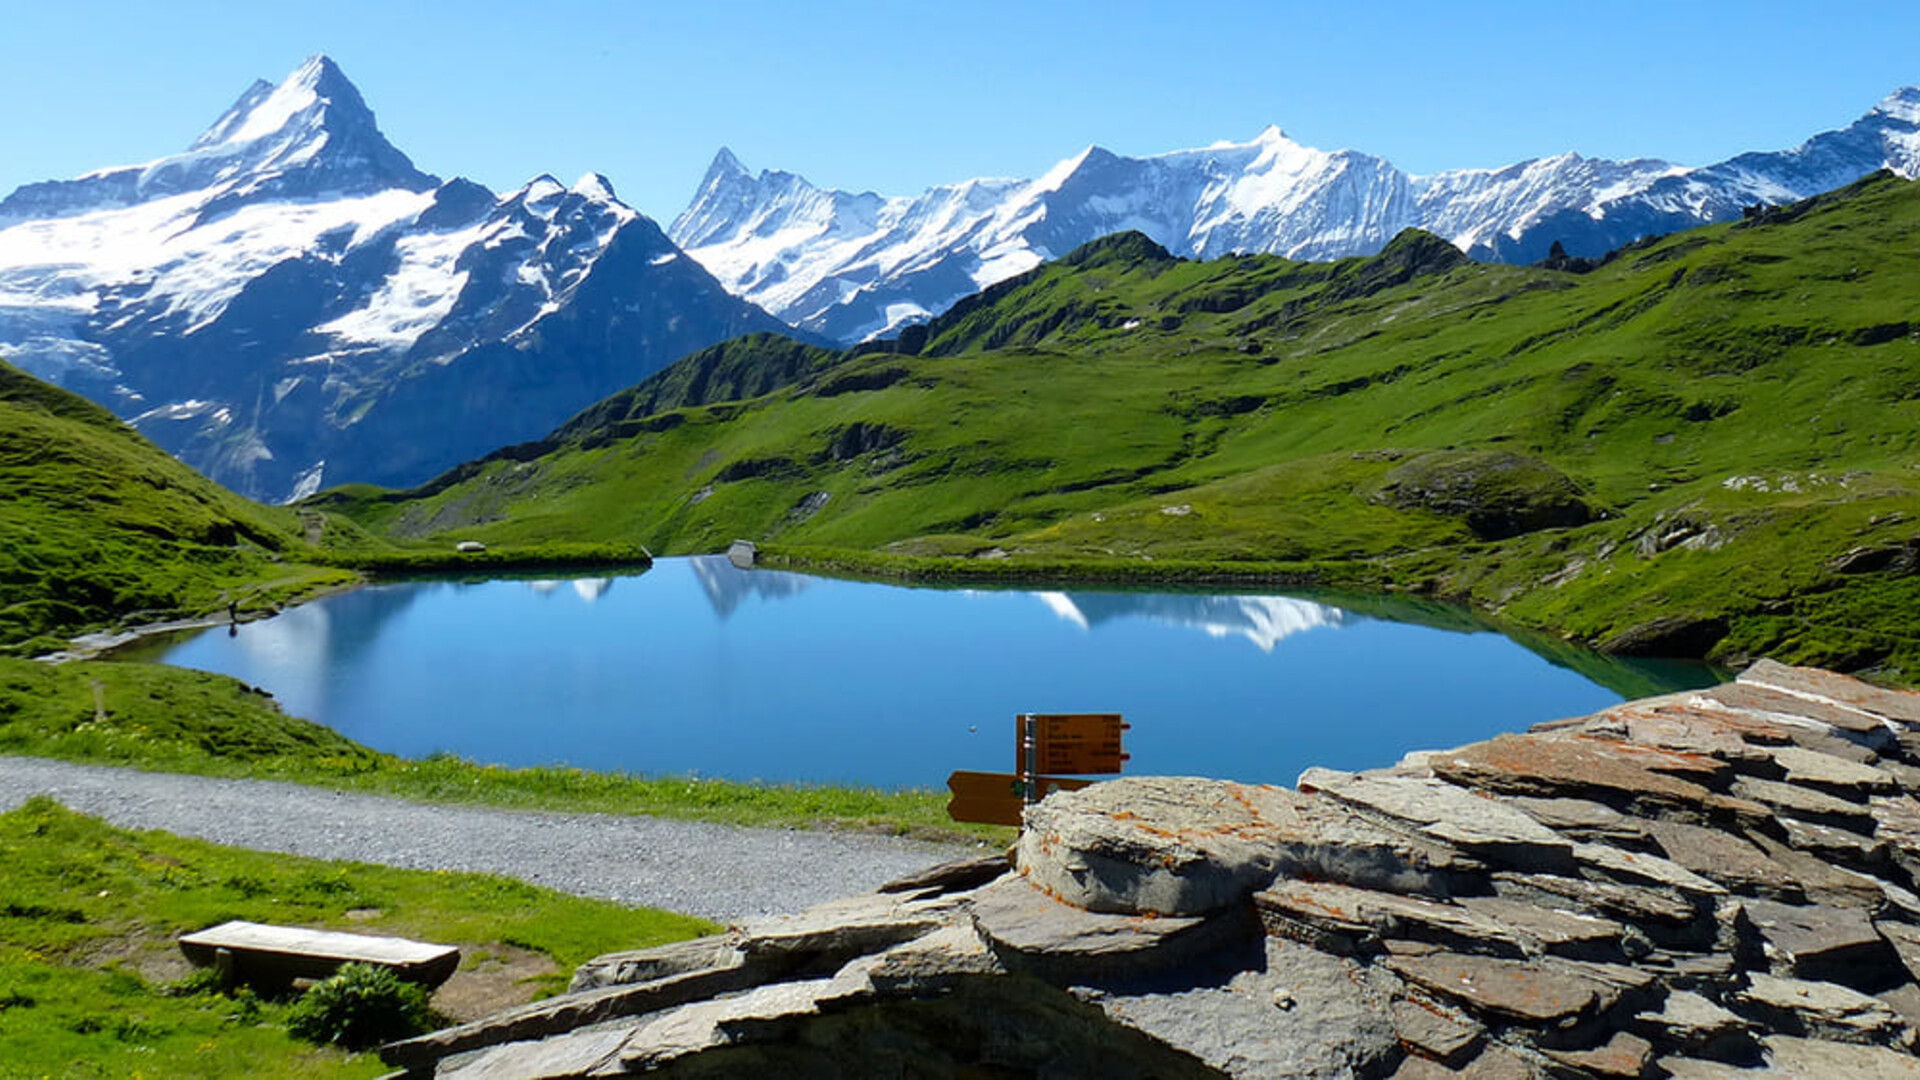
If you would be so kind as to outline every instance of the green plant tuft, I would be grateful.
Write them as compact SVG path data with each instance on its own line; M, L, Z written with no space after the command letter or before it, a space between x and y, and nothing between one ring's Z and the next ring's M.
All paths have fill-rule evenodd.
M420 985L403 980L389 968L360 963L344 964L337 973L313 985L288 1013L287 1026L292 1035L320 1045L335 1045L356 1051L422 1033L433 1028L427 993Z

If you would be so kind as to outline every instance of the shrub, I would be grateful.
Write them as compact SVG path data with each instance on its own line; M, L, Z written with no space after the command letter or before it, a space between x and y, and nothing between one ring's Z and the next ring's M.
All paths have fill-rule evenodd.
M425 988L402 979L389 968L349 962L334 975L314 985L288 1012L288 1030L296 1036L318 1044L333 1044L355 1051L425 1032L433 1026Z

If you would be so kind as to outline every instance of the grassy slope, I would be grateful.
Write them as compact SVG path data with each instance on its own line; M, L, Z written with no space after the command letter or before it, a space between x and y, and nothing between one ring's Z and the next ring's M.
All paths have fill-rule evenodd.
M802 382L747 401L715 400L669 411L601 409L530 460L494 460L431 494L334 499L371 529L395 536L437 535L455 526L489 541L640 540L657 552L713 551L737 535L854 569L1003 576L1063 568L1094 576L1258 577L1416 590L1469 600L1516 622L1632 651L1760 654L1920 680L1920 581L1897 553L1920 533L1920 325L1911 296L1920 276L1920 186L1882 176L1751 224L1707 228L1628 249L1590 273L1451 263L1418 237L1405 237L1379 259L1316 265L1255 256L1196 263L1165 259L1137 238L1112 239L993 290L933 324L918 356L858 352L810 365ZM1534 500L1556 483L1574 491L1598 521L1499 539L1450 506L1395 494L1467 486L1480 498ZM1862 546L1888 552L1878 572L1839 574L1831 561Z
M634 564L645 557L633 544L529 544L476 556L458 554L449 543L398 544L368 535L351 522L325 512L262 506L233 494L173 459L105 410L0 362L0 655L51 652L79 633L130 624L225 613L230 602L246 614L360 580L360 572L491 571L532 566Z
M343 571L296 565L305 541L303 521L291 510L263 507L234 495L169 457L104 410L0 363L0 644L13 653L58 648L70 634L119 622L221 610L232 600L250 609L351 578Z
M140 972L163 966L178 935L231 919L326 927L460 944L471 959L507 944L547 955L561 972L547 981L557 988L576 964L600 953L691 937L716 929L698 919L580 899L487 875L418 872L242 851L158 833L127 832L72 813L44 798L0 816L0 961L0 1070L8 1076L231 1077L377 1076L387 1071L375 1057L317 1049L289 1038L283 1029L286 1005L156 983Z

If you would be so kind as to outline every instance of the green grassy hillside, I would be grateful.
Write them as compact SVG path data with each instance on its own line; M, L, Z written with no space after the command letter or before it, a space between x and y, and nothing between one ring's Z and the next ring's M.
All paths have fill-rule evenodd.
M102 408L0 362L0 655L29 655L58 649L79 633L177 618L227 613L229 605L243 615L358 581L362 572L497 571L524 567L643 565L645 554L631 543L548 543L497 548L478 555L458 554L449 542L398 544L369 534L347 519L317 511L262 506L231 493L172 458Z
M349 578L345 572L297 565L310 546L308 533L324 529L318 516L264 507L234 495L168 456L106 411L0 362L0 644L7 652L30 652L59 647L67 635L128 620L221 610L231 601L250 609Z
M1064 572L1111 578L1269 579L1409 590L1468 601L1513 621L1629 653L1739 657L1763 653L1914 681L1920 669L1920 247L1920 186L1883 175L1791 208L1631 247L1584 271L1469 264L1435 238L1409 232L1378 257L1315 265L1256 256L1178 261L1137 235L1110 238L984 293L899 341L832 354L757 344L717 383L683 367L589 411L545 443L471 467L418 493L338 493L321 501L392 537L470 534L489 541L626 540L666 553L710 551L741 535L812 563L872 571L1010 578Z

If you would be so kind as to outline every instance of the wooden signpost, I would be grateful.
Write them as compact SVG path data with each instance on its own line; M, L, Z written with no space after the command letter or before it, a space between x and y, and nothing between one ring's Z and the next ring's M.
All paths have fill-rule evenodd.
M1024 714L1019 718L1022 730L1016 768L1028 773L1084 775L1119 774L1127 757L1122 751L1122 733L1127 727L1119 713L1101 714Z
M1016 772L1012 774L954 771L946 782L953 796L946 809L955 821L1021 826L1024 808L1056 790L1078 790L1093 782L1055 774L1087 775L1118 774L1128 757L1122 750L1122 733L1129 727L1118 713L1094 714L1020 714L1016 719Z
M1022 824L1022 813L1029 800L1024 797L1025 782L1021 776L1012 774L960 771L953 772L946 783L953 795L947 807L950 818L957 821L1018 826ZM1056 790L1076 790L1092 784L1090 780L1055 777L1039 777L1033 782L1038 789L1033 802Z

